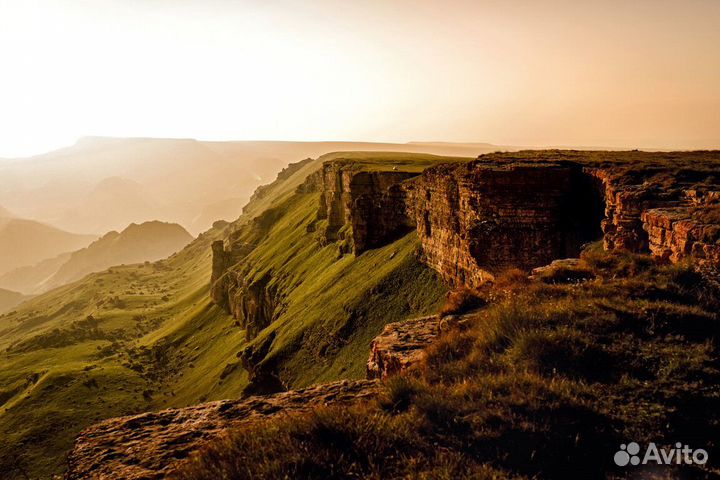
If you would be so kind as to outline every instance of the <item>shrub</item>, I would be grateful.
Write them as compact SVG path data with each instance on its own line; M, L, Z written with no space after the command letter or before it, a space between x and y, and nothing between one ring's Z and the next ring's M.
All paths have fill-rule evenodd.
M463 314L481 307L485 304L485 300L480 296L478 292L467 288L461 288L448 292L445 302L441 308L439 315L442 316Z
M517 268L510 268L496 275L492 285L493 290L500 292L510 293L514 293L522 290L528 286L530 282L527 273Z

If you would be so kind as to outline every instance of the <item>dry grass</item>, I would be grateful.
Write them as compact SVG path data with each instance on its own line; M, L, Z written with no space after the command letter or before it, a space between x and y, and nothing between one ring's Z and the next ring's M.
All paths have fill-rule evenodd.
M613 478L641 472L617 469L611 459L619 444L630 440L668 445L677 441L708 450L711 459L720 454L715 445L720 435L720 369L718 309L719 298L688 265L660 266L641 256L590 251L583 256L596 278L579 284L551 284L519 280L492 287L505 292L478 312L476 320L465 328L448 331L429 348L424 363L387 381L378 400L348 408L321 409L311 414L249 425L192 457L178 479L311 478ZM659 473L668 477L705 478L710 472L695 467L673 466Z
M480 293L474 290L466 288L459 288L451 291L447 293L444 303L439 312L439 316L456 315L466 313L482 306L486 303L485 300Z

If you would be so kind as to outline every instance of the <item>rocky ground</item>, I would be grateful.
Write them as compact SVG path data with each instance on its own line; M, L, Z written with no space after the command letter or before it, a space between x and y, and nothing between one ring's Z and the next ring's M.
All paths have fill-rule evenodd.
M67 480L102 479L123 479L132 480L165 478L191 453L228 430L245 422L305 410L324 405L335 405L358 401L376 394L377 386L373 381L341 381L268 396L257 396L241 400L216 401L187 408L173 409L107 420L85 430L78 438L68 460Z

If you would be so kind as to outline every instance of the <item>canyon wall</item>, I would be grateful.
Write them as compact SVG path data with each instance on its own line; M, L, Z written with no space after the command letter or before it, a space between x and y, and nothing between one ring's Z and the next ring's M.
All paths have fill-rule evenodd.
M407 179L416 177L418 173L403 171L365 171L356 169L353 165L346 162L327 162L322 166L321 205L319 219L327 219L324 235L326 241L331 242L338 240L342 234L341 229L348 225L352 230L352 252L358 254L368 249L386 244L414 228L414 222L406 215L404 193L399 184Z
M720 188L715 174L720 168L720 154L713 152L674 153L549 151L488 154L473 161L439 164L421 171L405 165L368 164L360 165L344 160L326 162L298 188L298 193L320 192L317 216L321 230L319 237L323 245L337 242L341 253L361 254L366 250L385 245L412 230L416 231L421 244L421 260L436 271L453 287L476 287L506 269L517 268L527 271L557 259L577 256L585 244L602 238L606 249L648 253L673 262L691 256L714 268L720 268L716 212ZM224 256L233 246L227 244L215 253L219 271L243 252L233 252L229 261Z
M475 287L507 268L519 268L526 271L556 259L577 256L586 243L603 238L605 248L652 254L670 261L693 257L714 268L720 267L716 230L719 220L711 213L718 202L716 171L720 170L718 152L671 153L550 151L482 155L477 161L444 164L429 168L419 175L412 172L365 172L348 168L346 164L325 163L322 175L320 217L328 220L326 242L338 240L337 232L350 237L354 254L391 242L394 237L415 228L422 245L421 258L452 286Z
M582 245L600 236L600 195L578 165L555 163L489 163L478 161L458 166L441 166L429 169L418 179L406 185L408 210L414 219L422 246L422 260L438 272L450 285L476 287L498 272L514 267L526 270L549 263L553 259L577 255Z

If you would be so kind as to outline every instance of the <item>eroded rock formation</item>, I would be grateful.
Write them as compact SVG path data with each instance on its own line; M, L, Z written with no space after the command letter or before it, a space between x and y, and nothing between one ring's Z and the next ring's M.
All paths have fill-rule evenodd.
M644 227L648 234L649 250L657 257L674 262L682 261L687 258L695 258L701 265L715 267L720 266L720 192L712 191L699 196L695 190L687 192L688 201L685 205L674 207L649 209L643 212L642 217Z
M414 222L406 214L404 195L404 190L398 186L402 181L418 176L417 172L399 171L367 171L359 170L352 165L341 161L333 161L324 163L322 171L321 204L319 219L327 219L327 225L324 232L325 239L330 242L338 240L340 230L347 225L352 228L353 253L358 254L370 248L383 245L414 228Z
M444 331L461 326L467 322L471 315L447 316L442 318L432 315L388 324L378 336L371 342L371 350L367 365L367 379L384 379L401 372L418 363L424 358L426 348Z
M544 151L487 154L474 161L439 164L422 171L411 164L392 165L330 160L297 187L296 194L319 194L317 222L308 223L308 230L325 244L338 241L339 252L361 254L366 250L387 244L414 228L421 243L420 258L453 287L476 287L511 266L527 271L560 258L575 257L587 242L603 239L605 248L649 253L673 262L692 256L714 269L720 268L717 232L719 221L716 214L720 187L720 152L681 152L677 153ZM247 326L250 339L275 318L281 303L270 274L250 282L244 277L248 266L236 265L254 246L232 232L224 242L213 245L212 298ZM278 212L271 208L251 221L258 237L272 225Z
M68 457L68 469L65 480L109 479L146 480L167 478L188 455L229 429L240 426L246 422L290 412L305 411L320 405L345 404L374 396L378 390L374 381L341 381L268 396L256 396L243 400L229 400L217 401L186 408L172 409L132 416L110 419L85 429L77 438L73 449Z
M219 279L214 282L211 291L211 296L217 304L224 307L238 322L240 327L246 329L248 339L254 339L260 331L267 326L280 314L281 302L273 279L272 272L267 272L257 279L247 274L250 267L246 265L242 268L225 271Z
M422 243L422 260L440 273L450 285L476 287L492 277L495 273L514 266L526 270L548 263L554 259L577 255L583 244L599 237L602 204L592 182L579 165L565 163L476 161L458 166L442 166L429 169L419 178L404 185L408 192L408 208L416 222L418 235Z
M550 263L554 259L576 256L585 243L603 238L606 249L623 249L640 253L646 252L674 261L688 257L697 258L713 268L720 268L714 226L720 222L710 213L710 204L716 201L720 183L716 175L720 167L720 154L716 152L663 153L622 152L546 151L483 155L473 162L444 164L426 169L420 176L410 172L362 172L344 162L324 164L321 185L321 217L328 220L326 241L335 241L340 234L350 236L356 253L391 242L394 236L415 228L422 244L421 260L438 271L451 286L476 287L497 273L511 267L527 270Z

